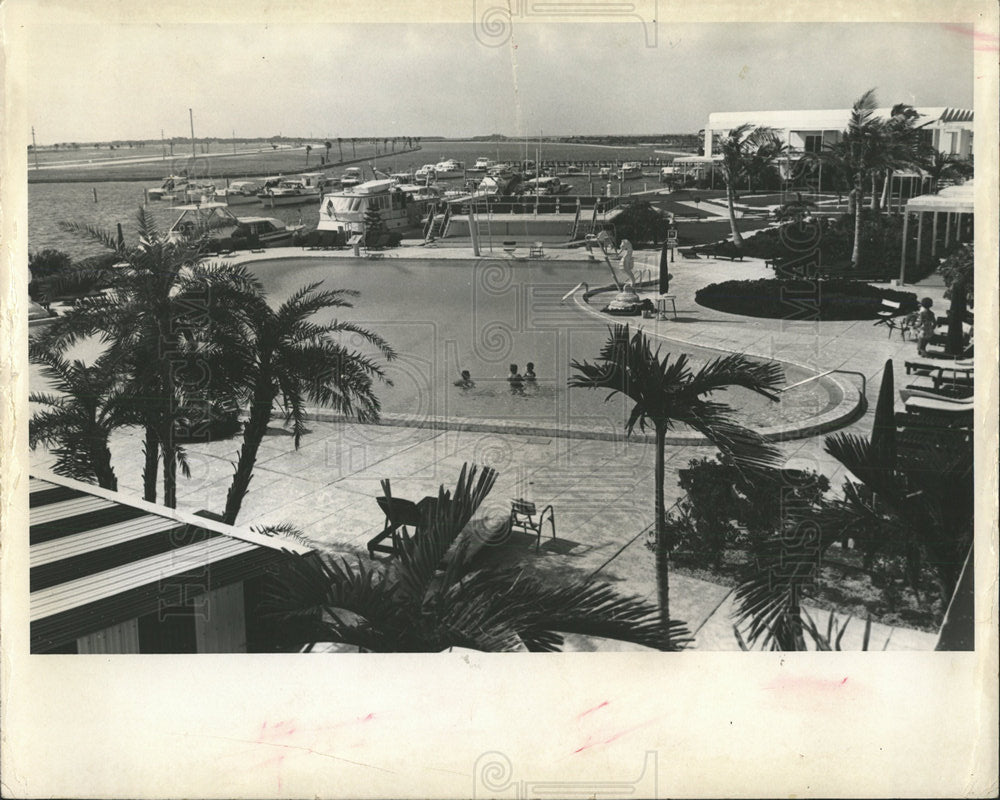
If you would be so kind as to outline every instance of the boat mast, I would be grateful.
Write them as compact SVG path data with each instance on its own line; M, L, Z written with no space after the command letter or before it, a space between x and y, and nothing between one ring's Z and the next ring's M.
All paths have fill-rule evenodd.
M196 155L195 142L193 123L193 110L189 107L189 116L191 136L192 154L192 159L191 172L193 172L195 168Z

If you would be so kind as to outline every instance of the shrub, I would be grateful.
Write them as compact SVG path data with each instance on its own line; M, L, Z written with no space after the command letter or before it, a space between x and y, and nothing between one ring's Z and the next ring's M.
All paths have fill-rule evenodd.
M884 298L900 303L899 315L904 315L917 310L917 297L914 293L873 286L863 282L837 278L826 280L788 280L768 279L727 281L710 285L697 291L695 297L696 302L703 306L728 313L775 319L806 319L823 321L876 319Z
M679 485L687 494L667 516L667 529L674 547L699 560L710 561L718 567L727 548L741 548L757 554L766 542L793 521L791 514L818 507L830 487L828 477L813 471L793 470L755 470L750 475L717 458L691 459L687 469L679 471Z
M665 239L669 225L667 219L647 201L641 200L631 200L626 203L620 215L615 218L615 231L617 240L628 239L635 245L647 243L657 244Z

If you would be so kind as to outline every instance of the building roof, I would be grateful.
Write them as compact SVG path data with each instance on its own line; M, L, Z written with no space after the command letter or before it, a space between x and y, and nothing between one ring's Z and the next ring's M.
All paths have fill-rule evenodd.
M44 480L32 477L29 482L29 531L31 652L45 652L67 642L160 609L167 594L185 604L199 594L261 574L286 559L288 552L303 554L311 552L308 547L289 540L268 536L137 500L70 479L47 475Z
M852 109L754 111L714 112L709 115L708 128L712 130L732 129L746 122L779 129L808 130L844 130L851 115ZM946 122L973 122L973 110L947 107L917 107L920 117L916 123L920 125L935 121ZM891 115L891 107L877 108L875 114L886 119Z
M915 212L922 211L933 212L974 213L975 207L975 195L974 180L969 180L962 184L951 186L941 190L938 194L919 195L908 200L906 204L907 211Z

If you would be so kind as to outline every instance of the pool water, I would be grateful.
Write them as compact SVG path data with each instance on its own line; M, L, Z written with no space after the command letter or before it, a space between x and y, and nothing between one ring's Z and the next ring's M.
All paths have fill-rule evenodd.
M421 419L429 416L473 420L507 420L540 426L620 432L632 406L626 398L601 391L567 388L571 360L595 360L608 335L607 324L561 298L583 280L592 286L607 284L609 276L603 264L490 261L424 261L386 258L381 260L308 258L258 261L247 264L263 283L273 306L307 283L323 280L325 289L349 289L361 292L351 307L324 315L360 323L384 336L400 355L387 369L394 385L378 389L384 412ZM804 421L832 407L834 400L821 380L785 392L777 403L738 387L714 394L712 400L729 404L740 422L756 428ZM696 367L722 354L716 351L664 341L662 353L687 354ZM512 363L523 373L528 361L533 362L538 384L512 394L506 379ZM786 369L786 386L813 374L791 366ZM467 389L456 385L462 369L469 370L475 385Z

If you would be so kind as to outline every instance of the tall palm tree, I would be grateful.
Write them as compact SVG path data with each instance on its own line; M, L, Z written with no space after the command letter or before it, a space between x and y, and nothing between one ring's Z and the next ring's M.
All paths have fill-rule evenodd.
M850 201L854 216L854 239L851 259L852 267L857 268L861 261L862 214L865 186L875 172L883 170L889 162L890 142L886 121L876 115L877 103L874 89L870 89L853 104L848 124L839 141L824 147L819 157L831 163L838 169L842 169L851 176L852 187L850 195Z
M435 505L426 511L418 535L400 538L398 559L383 569L322 557L297 557L269 598L271 612L281 618L290 644L346 643L368 652L440 652L455 646L485 651L558 651L566 633L599 636L665 650L680 649L692 640L683 623L675 622L669 630L663 628L656 608L640 599L620 596L609 585L594 581L557 586L526 576L521 569L492 567L480 562L469 533L459 538L496 481L495 470L465 464L453 491L440 487Z
M339 154L339 160L341 164L344 161L342 143L343 145L343 140L341 137L337 137L336 140L338 148Z
M150 214L141 207L136 217L140 244L131 246L105 230L73 223L63 224L64 229L94 239L114 253L119 260L112 268L82 267L52 279L52 291L59 292L76 284L110 286L107 292L80 299L69 313L56 319L42 336L44 344L58 352L84 338L99 337L110 363L129 373L130 394L145 427L144 498L155 502L158 462L163 459L163 502L169 507L176 506L176 473L178 464L186 471L183 450L178 446L175 425L183 397L191 398L198 390L197 382L208 374L216 386L234 380L241 338L236 334L242 315L260 292L260 283L242 267L202 262L205 241L160 235Z
M249 401L249 418L243 428L243 441L226 501L224 520L234 525L251 480L257 454L279 397L286 414L293 422L294 442L296 449L305 430L304 401L308 399L363 422L376 422L379 418L381 404L375 392L375 381L391 384L377 360L344 345L338 338L349 333L372 346L387 360L395 359L395 353L388 343L377 334L355 324L336 320L323 324L310 320L316 313L327 309L352 307L347 298L358 294L347 290L317 291L321 283L317 282L299 289L276 310L271 309L262 298L247 315L246 348L241 366L241 382Z
M659 347L654 351L641 329L630 335L628 324L609 327L609 337L595 363L573 361L570 366L577 371L569 380L569 387L604 389L627 396L635 403L625 424L626 435L631 435L637 425L642 431L650 424L655 432L655 550L659 601L664 624L670 623L668 566L669 544L667 540L664 495L666 434L679 422L702 434L739 468L777 466L781 452L753 431L733 422L728 405L711 401L706 396L733 386L739 386L777 401L776 391L783 380L783 371L778 363L756 361L739 354L720 357L695 370L683 354L672 360L669 354L661 360Z
M324 141L324 146L326 153L326 160L329 161L330 152L332 148L332 142L328 140Z
M351 137L350 141L352 148L352 158L356 158L356 146L357 138Z
M309 158L312 149L312 145L307 144L305 147L306 162L306 166L308 166Z
M885 123L886 143L885 166L881 199L876 191L875 183L877 176L874 170L872 176L872 187L871 210L876 212L887 204L891 180L894 171L918 166L923 159L924 148L921 143L921 126L915 125L921 114L908 104L896 104L891 109L889 118Z
M739 248L743 247L743 238L738 228L734 206L737 188L742 181L761 174L776 163L778 159L787 148L770 128L745 123L727 133L719 142L719 150L722 156L721 171L726 184L729 215L734 246Z
M127 379L106 354L99 357L90 366L79 360L68 361L47 342L36 340L29 343L29 356L32 362L43 366L42 373L56 393L36 391L30 393L29 400L47 407L32 416L29 427L29 444L33 450L38 444L57 445L53 450L56 457L54 471L58 474L86 482L96 482L102 489L117 490L117 479L111 463L111 455L108 443L111 432L117 428L136 422L135 407L128 394Z

